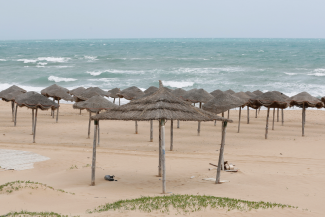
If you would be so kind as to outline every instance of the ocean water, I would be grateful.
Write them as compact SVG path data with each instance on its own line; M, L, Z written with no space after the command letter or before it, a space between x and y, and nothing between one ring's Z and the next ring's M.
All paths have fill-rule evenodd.
M164 85L173 88L183 88L187 90L194 88L203 88L209 92L218 89L224 90L231 89L235 91L252 91L256 90L267 91L277 90L291 96L303 91L307 91L314 96L319 97L325 96L325 39L114 39L90 40L46 40L0 41L0 91L14 84L29 90L38 91L54 83L70 89L82 86L86 87L97 86L106 90L118 87L122 89L132 86L136 86L144 90L150 86L158 86L158 80L162 80Z

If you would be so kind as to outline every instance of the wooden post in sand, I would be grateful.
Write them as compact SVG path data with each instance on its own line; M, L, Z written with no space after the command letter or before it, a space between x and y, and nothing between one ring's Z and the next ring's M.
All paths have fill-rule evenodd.
M219 184L220 182L220 175L223 164L223 159L224 159L223 155L224 151L225 141L226 131L227 123L228 122L224 121L222 123L222 138L220 150L219 154L219 158L217 172L216 180L216 184Z
M115 99L114 97L113 103L115 104Z
M159 118L158 122L159 120L159 158L158 173L158 177L161 177L162 176L161 165L161 125L160 121L161 122Z
M222 112L222 117L224 117L224 112Z
M54 109L52 112L52 118L54 119L55 114L54 113ZM55 102L55 99L53 97L53 102Z
M229 119L230 115L230 110L228 110L227 118Z
M59 110L59 106L57 109L56 123L58 123ZM58 99L58 103L59 105L59 101Z
M81 108L80 111L79 115L81 115Z
M153 120L150 120L150 142L153 142Z
M238 129L238 134L240 132L240 128L241 114L241 107L238 108L240 108L239 111L239 116Z
M216 126L216 119L214 122L214 126Z
M88 132L88 138L90 138L90 134L91 120L91 113L89 110L89 119Z
M18 104L16 104L15 114L14 125L15 126L16 126L17 116L17 114Z
M284 113L283 109L281 109L282 111L282 127L284 124Z
M302 135L304 138L304 133L305 119L305 106L303 101L302 117Z
M135 121L135 134L138 134L138 123L139 122Z
M181 121L177 120L177 128L180 128L180 122Z
M94 131L93 146L93 150L92 165L91 182L91 186L94 186L95 184L95 177L96 161L96 145L97 141L96 143L97 132L98 122L100 121L94 120Z
M202 122L198 121L198 126L197 133L198 131L198 136L200 136L200 123ZM202 102L199 103L199 107L201 110L202 106Z
M247 124L249 124L249 106L247 106Z
M170 137L170 151L173 151L173 121L171 118L171 122Z
M277 108L277 122L279 122L279 108Z
M257 109L255 109L256 111L255 118L257 118Z
M266 124L265 135L265 139L267 139L268 133L268 126L269 116L269 112L270 108L267 108L267 113Z
M120 105L120 96L119 98L119 107Z
M35 117L34 126L33 130L34 128L33 137L33 143L35 143L36 128L37 118L37 116L38 108L36 108Z
M274 126L275 118L275 109L274 107L273 114L273 119L272 130L274 130Z
M161 119L161 141L162 157L161 161L162 171L162 193L165 194L166 194L166 174L165 157L165 119Z
M32 109L32 136L34 133L34 118L35 120L34 115L34 109Z
M11 101L12 113L12 122L14 122L14 110L15 112L14 107L14 101Z
M98 135L97 144L99 147L100 143L100 131L99 120L98 122L98 126L97 131ZM98 112L95 114L99 114L99 110Z

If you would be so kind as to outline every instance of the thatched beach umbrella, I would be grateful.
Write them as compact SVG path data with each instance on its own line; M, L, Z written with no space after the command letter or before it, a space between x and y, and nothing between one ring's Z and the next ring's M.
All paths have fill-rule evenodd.
M113 103L101 96L97 96L99 95L95 96L94 96L89 99L85 101L75 103L74 106L75 107L79 109L87 109L87 110L89 113L88 135L88 138L90 138L90 129L91 117L91 113L95 113L97 114L102 110L108 110L112 108L118 107L117 105ZM99 143L99 138L98 140L98 145ZM99 132L98 135L99 137Z
M262 106L267 107L268 110L267 111L266 128L265 133L265 139L267 139L268 131L268 126L269 114L270 108L279 108L284 109L288 107L288 104L282 96L274 92L266 92L254 98L249 100L249 106L253 108L258 108ZM274 121L275 109L273 112L273 121L272 130L274 130Z
M12 85L12 86L0 92L0 97L3 101L10 102L11 102L12 114L12 120L14 123L14 101L17 96L23 93L27 93L25 92L27 91L15 85Z
M118 95L120 98L124 98L128 100L132 100L142 96L143 95L144 95L143 91L137 87L133 86L125 89L124 89L118 93ZM138 124L136 120L135 123L135 133L138 134Z
M70 95L74 96L79 95L87 89L83 87L79 87L74 89L73 89L69 91ZM81 110L83 109L80 109L80 116L81 114ZM74 97L74 101L76 98L77 97Z
M271 91L281 96L284 100L288 100L289 98L290 97L278 91ZM282 126L284 122L284 114L283 109L281 109L282 113ZM279 108L277 108L277 122L279 122Z
M37 120L37 115L38 109L45 110L51 109L54 110L59 108L59 104L56 103L50 100L46 97L42 95L32 91L20 95L16 97L15 101L19 107L26 107L32 109L32 125L33 139L33 143L35 143L36 126ZM15 121L16 123L17 114L15 117ZM36 110L35 113L35 118L34 115L34 110Z
M213 97L219 96L218 95L223 93L224 92L218 89L213 91L210 93Z
M254 90L256 91L251 92L257 96L264 94L263 93L263 92L259 90Z
M93 149L92 174L91 185L95 184L96 151L96 131L99 120L131 120L144 121L157 120L159 121L161 140L159 143L159 174L162 178L163 193L166 193L166 183L165 150L165 124L166 120L200 121L210 121L214 119L226 122L223 125L223 140L220 153L218 169L221 168L221 159L223 151L226 128L228 120L217 116L213 114L194 107L164 89L160 80L160 87L158 91L153 94L143 98L129 102L131 103L114 108L109 111L92 117L94 121L95 127ZM220 170L219 170L217 181L220 179Z
M178 97L181 97L179 98L183 99L183 97L187 92L187 91L181 88L176 88L178 89L173 90L171 93ZM181 121L177 120L177 128L180 128L180 122Z
M322 101L317 98L310 95L310 94L306 92L302 92L298 94L289 98L288 101L291 107L292 106L297 106L301 108L302 108L302 136L304 136L305 117L305 114L306 108L311 108L309 107L315 108L315 107L319 109L320 108L324 107L324 105Z
M74 97L74 101L78 102L87 100L94 96L100 95L98 96L104 96L109 97L110 95L111 94L107 91L105 91L97 87L90 87L86 89L86 90L79 94L75 94Z
M213 96L209 93L203 89L193 89L189 91L187 91L187 92L182 98L187 101L194 103L200 103L199 106L199 108L202 108L202 103L205 103L213 99ZM199 136L200 134L200 120L198 123L198 128L197 130Z
M230 89L223 92L226 92L224 93L235 94L236 92Z
M69 91L69 90L56 84L54 84L50 86L42 90L41 89L41 94L47 97L51 97L54 99L52 100L57 100L58 104L61 99L68 101L73 101L73 98L70 96ZM59 108L57 110L56 122L58 122ZM53 113L53 119L54 117L54 111Z
M120 88L114 88L108 91L110 93L110 97L114 99L113 103L115 103L115 99L118 98L119 98L119 106L120 104L120 99L117 94L120 92Z

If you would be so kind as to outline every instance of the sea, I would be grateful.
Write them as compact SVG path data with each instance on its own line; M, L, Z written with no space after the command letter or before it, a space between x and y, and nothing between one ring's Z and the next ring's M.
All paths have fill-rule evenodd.
M29 91L35 91L39 92L46 87L55 84L71 89L81 86L88 88L96 86L105 90L109 90L116 87L122 89L132 86L136 86L143 90L151 86L158 86L158 81L162 80L163 84L170 88L181 88L188 90L195 88L202 88L209 92L218 89L222 90L247 91L261 90L262 92L277 90L289 96L305 91L316 97L325 97L325 39L229 39L213 38L197 39L193 38L161 39L86 39L64 40L0 40L0 91L15 84Z

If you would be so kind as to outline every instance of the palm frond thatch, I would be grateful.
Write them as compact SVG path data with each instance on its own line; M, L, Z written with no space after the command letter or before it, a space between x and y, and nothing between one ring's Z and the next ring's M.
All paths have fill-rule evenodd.
M97 95L98 96L94 96L89 99L85 101L75 103L73 106L73 108L78 109L86 109L91 112L95 113L100 111L103 110L109 110L109 109L118 107L117 105L113 103L101 96Z
M124 98L128 100L132 100L137 97L139 97L144 94L143 91L138 88L138 87L133 86L128 88L127 88L121 91L117 94L120 98Z
M269 108L279 108L284 109L288 107L288 103L287 103L285 98L277 93L273 92L266 92L253 98L249 100L249 106L253 108L258 108L262 106Z
M237 97L243 101L245 103L241 106L245 106L248 102L250 98L251 100L251 97L247 94L244 92L238 92L234 94L232 94L232 95Z
M213 91L210 93L213 97L219 96L218 95L223 93L224 92L218 89Z
M244 92L249 96L250 96L250 98L256 97L257 95L249 91Z
M66 88L60 86L56 84L54 84L50 86L42 90L41 89L41 94L47 97L51 97L55 99L56 100L60 100L62 99L68 101L73 101L73 99L69 93L69 90Z
M46 110L50 109L54 110L59 108L59 104L56 103L44 96L36 92L31 91L20 95L16 97L15 101L19 107L21 107L25 106L28 108L32 109L36 109L38 108L42 110Z
M178 89L173 90L171 93L178 97L182 97L181 98L187 93L187 91L181 88L176 88Z
M2 98L2 100L7 101L12 101L14 100L16 96L20 95L22 93L26 93L27 91L15 85L12 85L12 86L0 92L0 98Z
M191 121L209 121L214 120L227 121L232 122L232 121L218 116L214 114L195 107L189 104L178 97L167 91L163 86L160 80L160 85L159 89L154 93L146 97L140 99L134 100L129 103L110 110L92 117L90 117L94 120L129 120L144 121L164 119L172 120Z
M76 102L83 101L87 100L94 96L98 96L97 95L109 97L110 96L108 91L105 91L97 87L90 87L85 90L85 91L80 94L74 96L74 98Z
M187 93L183 96L181 97L185 100L194 103L199 103L197 102L205 103L213 99L213 96L209 93L203 89L194 89L187 91Z
M325 106L324 105L322 101L317 98L310 95L310 94L306 92L302 92L298 94L289 98L288 101L291 107L292 106L304 107L303 106L306 108L311 107L321 108Z
M118 98L118 95L116 95L120 92L120 88L114 88L108 91L110 95L111 98Z
M236 92L230 89L223 92L231 94L237 93Z
M202 107L204 110L218 114L234 108L239 107L245 104L245 101L231 94L223 92L224 93L220 94L216 97L204 104Z
M79 95L87 89L83 87L79 87L74 89L69 91L70 95L75 96L75 95Z
M258 95L262 95L263 93L263 92L259 90L256 90L252 92L254 94L258 96Z

